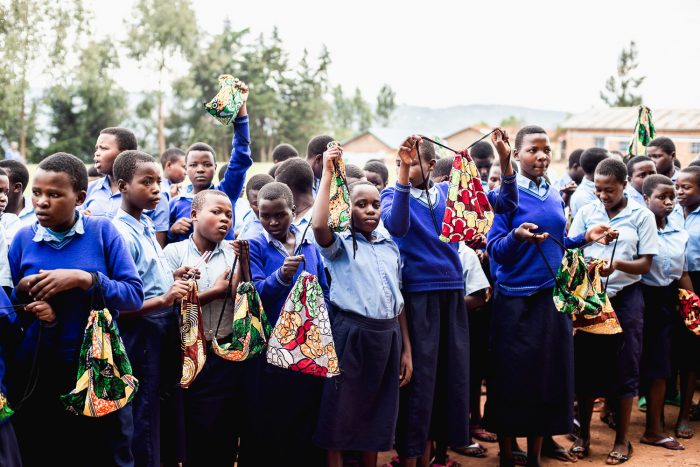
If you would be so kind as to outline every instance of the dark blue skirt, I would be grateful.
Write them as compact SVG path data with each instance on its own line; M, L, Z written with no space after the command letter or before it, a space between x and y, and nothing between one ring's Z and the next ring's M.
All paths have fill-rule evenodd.
M323 449L365 451L387 451L393 448L395 431L399 405L399 383L401 348L401 335L398 318L382 320L367 318L351 312L337 312L334 318L332 330L342 372L340 376L324 381L319 418L314 439L315 444Z
M22 465L19 448L11 422L0 424L0 466L5 467L21 467Z
M515 297L497 293L492 304L490 347L492 363L484 421L489 430L504 436L546 436L568 433L572 430L574 393L573 382L573 324L570 316L558 312L553 303L552 288L546 288L526 297Z
M641 284L645 306L644 311L642 365L642 377L643 385L647 388L651 380L658 379L666 379L670 377L672 372L671 358L674 327L676 319L678 302L678 282L676 281L668 286L659 287Z

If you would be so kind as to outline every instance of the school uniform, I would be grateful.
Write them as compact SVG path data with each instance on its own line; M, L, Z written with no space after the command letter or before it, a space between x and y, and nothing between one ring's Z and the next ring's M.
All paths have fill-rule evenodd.
M239 197L235 204L234 208L235 222L232 228L234 232L239 232L243 225L247 216L254 213L247 199L243 197Z
M30 225L36 222L36 216L35 214L31 196L29 195L24 195L23 199L24 201L24 207L18 215L23 225Z
M603 278L611 304L619 320L623 333L615 335L596 335L583 332L577 333L575 339L577 392L590 396L601 395L620 398L634 397L638 394L640 377L640 361L642 352L644 300L640 283L641 275L635 275L616 270L608 278ZM584 251L586 258L610 259L614 247L616 259L632 261L642 255L657 255L659 251L655 217L651 211L628 198L626 207L611 220L608 216L605 208L599 200L581 209L571 225L570 234L578 234L597 224L606 223L619 232L619 238L609 245L595 243Z
M13 288L12 278L9 264L8 255L9 248L8 247L8 243L4 232L4 228L0 224L0 287L4 287L8 289Z
M222 180L217 184L212 183L208 189L219 190L227 194L234 208L234 216L232 220L232 227L236 222L235 205L245 184L246 172L252 165L250 145L249 122L248 115L240 117L236 117L233 122L234 130L232 145L233 147L227 169ZM194 196L192 184L185 188L181 194L170 201L169 226L173 225L179 218L191 218L192 202ZM192 230L184 234L173 234L168 231L168 241L172 243L179 242L187 239L192 232ZM226 239L231 240L235 239L233 227L227 234Z
M243 220L243 224L238 234L237 239L242 240L248 240L262 234L263 230L264 230L260 221L257 215L251 210L245 216Z
M79 355L85 328L91 309L103 306L94 286L86 291L76 288L61 293L49 299L58 319L51 325L42 325L33 317L25 316L23 340L15 358L18 378L12 378L12 394L21 398L27 385L26 380L36 354L39 376L34 390L15 415L13 420L25 465L50 465L62 461L77 465L133 465L131 446L133 431L132 405L128 404L120 410L98 418L76 416L66 410L59 399L60 395L67 394L75 387ZM61 233L53 232L37 223L20 229L10 246L9 261L15 286L24 277L48 270L68 267L96 273L106 305L118 323L119 309L140 309L143 303L143 286L132 258L120 234L108 219L101 217L87 217L76 211L76 222L69 231ZM12 298L16 304L19 300L14 290ZM37 439L41 439L41 448L37 449Z
M218 356L213 352L211 343L215 334L219 343L229 341L232 333L233 304L229 299L228 306L224 311L220 329L216 333L216 329L225 299L218 299L201 306L203 329L207 343L206 360L203 368L189 387L182 390L184 394L184 428L186 440L186 466L233 465L237 455L237 442L241 429L242 386L244 378L242 364L225 360ZM199 252L191 236L187 240L167 245L164 251L166 263L172 272L181 267L199 265L200 277L197 281L198 289L200 293L210 289L227 268L233 268L234 254L231 245L225 240L217 244L207 262L199 264L203 252Z
M567 172L565 172L563 176L557 180L554 184L555 188L559 191L560 191L567 186L566 185L573 181L567 170Z
M138 391L133 401L133 409L135 424L133 448L136 466L160 466L161 422L161 394L171 393L180 379L179 324L178 317L172 306L153 311L145 315L133 316L120 320L120 330L135 376L140 382ZM113 223L125 241L125 242L142 280L145 300L161 296L167 292L173 283L173 276L165 262L163 252L155 236L155 228L150 218L143 213L139 221L119 208Z
M573 362L572 321L570 316L557 312L552 297L554 278L550 269L557 271L564 254L559 244L552 240L543 241L539 250L535 244L521 241L515 237L515 231L524 221L539 225L539 232L547 232L567 248L575 248L585 243L585 232L573 237L566 237L565 205L557 189L551 187L544 177L538 183L518 174L519 205L515 213L497 215L488 237L488 249L495 292L491 307L492 311L490 333L491 375L484 421L489 430L504 436L547 436L571 432L573 416Z
M469 382L469 329L463 294L464 286L457 244L439 241L425 191L398 183L393 187L388 187L381 192L382 222L400 249L402 264L402 286L408 327L411 340L414 371L411 382L401 392L400 408L397 432L397 451L402 458L412 458L421 456L428 438L442 441L451 446L463 446L468 444ZM511 210L517 206L517 192L513 177L505 177L502 184L503 195L490 191L487 198L496 209ZM438 227L444 215L448 184L444 182L433 186L428 190Z
M585 176L572 195L569 202L570 214L572 219L576 217L577 212L583 207L597 200L597 197L595 193L595 186L594 181L588 179Z
M333 312L333 335L342 375L338 380L325 380L319 418L314 440L317 446L325 449L363 451L387 451L393 448L399 406L400 364L402 343L398 317L404 307L400 287L401 267L399 249L391 239L375 231L375 242L369 242L363 234L357 234L357 249L353 259L353 242L350 231L333 235L333 242L327 247L319 247L331 276L330 299Z
M10 308L12 304L4 290L0 290L0 325L0 394L7 396L7 392L3 382L5 380L6 366L6 362L10 362L12 354L20 337L20 330L17 315L14 309ZM22 466L20 452L14 430L12 424L12 417L0 422L0 464L4 467L18 467ZM13 408L12 401L8 405Z
M628 183L627 187L625 189L625 193L629 199L633 200L642 206L646 208L646 202L643 194L636 190L632 185Z
M10 213L5 212L0 215L0 225L4 230L4 234L5 240L7 245L9 245L17 232L24 224L23 224L18 215Z

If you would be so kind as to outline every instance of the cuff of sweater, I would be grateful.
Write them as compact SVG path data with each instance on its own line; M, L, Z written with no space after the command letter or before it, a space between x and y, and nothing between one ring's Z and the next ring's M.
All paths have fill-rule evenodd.
M245 116L236 117L234 120L234 124L247 123L249 122L249 118L248 115L243 115Z
M286 281L282 275L281 272L281 268L275 272L275 278L277 282L281 285L285 287L291 286L292 285L292 281Z
M507 184L514 183L516 180L516 174L513 174L513 175L501 177L501 182L504 183L509 183Z
M406 192L410 192L411 185L409 184L402 184L398 182L396 182L395 189L397 191Z
M511 252L516 251L523 242L515 236L515 228L505 237L505 250Z

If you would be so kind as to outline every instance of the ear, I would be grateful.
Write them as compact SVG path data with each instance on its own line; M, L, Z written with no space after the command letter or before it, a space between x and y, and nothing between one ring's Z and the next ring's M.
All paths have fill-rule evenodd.
M196 221L197 217L197 211L193 209L190 213L190 218L193 222Z
M292 205L291 209L293 214L296 214L296 205Z
M436 164L436 160L435 159L431 159L433 160L430 160L429 165L429 169L432 170L433 170L433 169Z
M82 190L78 193L76 201L76 207L81 205L85 202L87 194L85 190Z
M121 194L122 193L126 193L127 189L127 181L126 183L123 179L119 179L117 183L118 183L118 188Z
M24 189L24 188L21 182L18 182L13 185L12 191L18 193L23 193Z
M517 161L519 161L519 149L518 151L517 149L513 151L513 158Z

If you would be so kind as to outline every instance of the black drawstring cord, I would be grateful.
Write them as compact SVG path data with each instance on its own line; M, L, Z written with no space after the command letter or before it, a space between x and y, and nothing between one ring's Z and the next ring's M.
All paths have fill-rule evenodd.
M615 241L615 245L614 243L613 249L610 260L610 265L612 265L615 254L617 243L618 245L618 240L616 237ZM606 292L608 287L608 283L610 278L610 273L606 278L604 289L603 291Z
M304 230L300 241L299 244L295 250L294 255L295 256L300 255L304 240L308 230L312 223L313 219L313 217L311 217ZM303 265L303 270L305 270L306 263L305 262L305 257L303 261L302 259Z
M554 280L556 280L556 275L543 252L539 243L535 243L535 244L547 267ZM590 241L578 248L580 249L584 249L601 240L607 236L607 233L598 238ZM567 249L563 243L551 235L551 234L546 237L550 239L560 246L565 252ZM617 245L617 240L616 238L611 258L611 262L614 257L616 245ZM609 280L609 275L606 280L604 291L608 290L607 289L607 280Z
M221 324L225 309L228 299L232 294L231 292L232 284L234 273L239 257L235 255L230 274L228 284L225 295L216 329L214 333L214 339L216 339ZM242 240L241 242L246 242L248 241Z
M441 234L430 195L428 187L429 185L429 180L426 179L423 167L419 148L420 144L416 144L416 148L418 160L418 162L421 172L424 188L423 188L427 198L428 207L431 214L432 219L435 231L438 236Z

